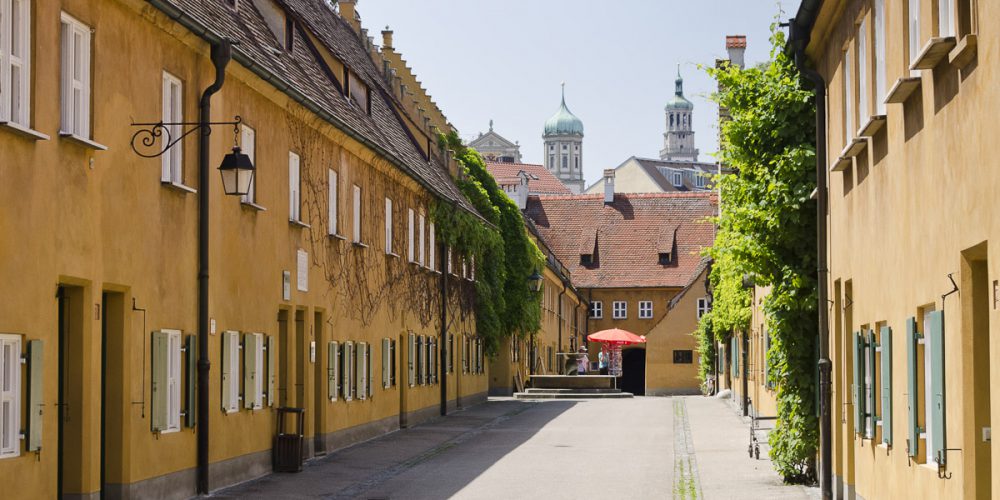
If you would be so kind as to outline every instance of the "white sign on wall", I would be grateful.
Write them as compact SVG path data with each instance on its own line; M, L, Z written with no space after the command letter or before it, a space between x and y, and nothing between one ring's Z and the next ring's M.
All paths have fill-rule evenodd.
M308 291L308 254L304 249L299 249L297 253L297 290L302 291Z

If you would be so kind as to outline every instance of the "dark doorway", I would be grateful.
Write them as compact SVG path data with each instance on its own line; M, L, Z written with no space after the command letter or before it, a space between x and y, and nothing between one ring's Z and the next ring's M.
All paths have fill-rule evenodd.
M101 403L101 461L100 466L101 498L109 498L109 485L126 483L122 473L124 444L122 433L124 422L122 409L126 407L122 382L126 380L124 368L125 359L124 350L124 335L125 299L122 293L104 292L102 298L101 319L102 370Z
M637 395L644 395L645 389L646 350L643 348L633 348L622 351L622 369L621 388L624 392L628 392Z
M83 444L84 432L83 423L85 414L83 404L83 356L87 351L84 344L84 291L82 287L60 286L58 290L58 361L57 444L57 497L61 499L64 495L83 492L82 465L87 458Z

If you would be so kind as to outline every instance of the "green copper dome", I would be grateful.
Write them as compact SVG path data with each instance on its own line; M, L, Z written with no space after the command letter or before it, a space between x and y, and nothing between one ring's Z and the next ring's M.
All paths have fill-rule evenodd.
M667 103L665 108L667 111L676 110L680 110L689 111L693 109L693 104L684 97L683 92L683 80L680 74L679 67L678 65L678 73L677 78L675 81L675 94Z
M578 135L582 136L584 132L582 121L573 114L567 107L565 101L564 83L563 86L563 94L560 109L544 123L544 136L557 135Z

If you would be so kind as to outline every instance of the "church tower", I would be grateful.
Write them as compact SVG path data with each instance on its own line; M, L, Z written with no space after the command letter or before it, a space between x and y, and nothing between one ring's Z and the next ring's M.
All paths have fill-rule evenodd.
M685 161L696 162L698 158L698 151L695 147L694 134L692 127L692 116L693 104L683 96L683 81L678 67L678 73L675 82L675 94L667 103L665 108L666 118L666 131L664 135L664 148L660 153L661 160Z
M562 101L559 110L545 122L543 135L545 167L575 194L581 193L584 189L584 181L582 171L582 141L584 133L582 121L570 112L565 103L565 85L563 82Z

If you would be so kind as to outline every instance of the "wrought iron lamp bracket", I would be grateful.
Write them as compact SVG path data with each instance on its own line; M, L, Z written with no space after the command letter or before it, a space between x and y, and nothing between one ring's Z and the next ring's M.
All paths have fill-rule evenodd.
M178 122L132 123L131 127L140 127L133 135L131 141L131 147L136 154L145 158L155 158L162 155L187 136L201 129L205 135L211 135L211 126L217 126L228 125L233 126L235 136L239 137L240 127L243 119L237 114L233 121L215 122ZM174 138L171 133L171 128L176 126L182 127L181 133ZM159 142L163 147L156 147Z

